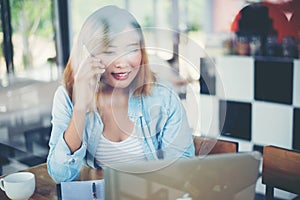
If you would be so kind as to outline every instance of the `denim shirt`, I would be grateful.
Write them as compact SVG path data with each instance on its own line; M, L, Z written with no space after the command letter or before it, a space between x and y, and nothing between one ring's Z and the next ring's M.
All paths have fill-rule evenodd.
M151 95L134 97L136 96L130 95L128 103L128 115L130 119L135 122L136 127L140 129L138 138L142 141L143 149L147 160L185 158L195 156L193 143L192 132L189 127L185 111L177 94L169 87L158 83L153 85ZM75 180L78 176L82 165L85 164L90 167L98 168L95 161L95 155L98 142L103 131L103 123L99 114L97 111L86 113L85 126L82 141L82 146L72 154L63 137L64 133L67 128L72 116L73 110L73 105L68 95L66 90L63 86L59 86L55 93L54 98L52 112L52 130L49 144L50 148L47 160L48 171L53 180L58 183L62 182Z

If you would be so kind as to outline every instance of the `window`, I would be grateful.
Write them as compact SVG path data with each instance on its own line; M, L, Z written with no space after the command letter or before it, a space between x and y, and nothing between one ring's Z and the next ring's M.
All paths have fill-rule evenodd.
M55 44L55 37L52 16L52 1L46 0L32 0L28 1L24 0L8 0L11 17L10 24L12 28L13 64L14 62L14 75L17 77L42 80L49 80L57 78L57 70L55 62L56 55ZM1 64L1 77L3 77L8 71L4 68L5 64ZM0 62L3 63L3 55L1 54ZM11 70L9 73L13 73Z
M2 79L4 75L6 70L5 65L4 53L1 49L0 51L0 80ZM0 45L2 48L3 44L3 36L2 25L2 21L0 18Z

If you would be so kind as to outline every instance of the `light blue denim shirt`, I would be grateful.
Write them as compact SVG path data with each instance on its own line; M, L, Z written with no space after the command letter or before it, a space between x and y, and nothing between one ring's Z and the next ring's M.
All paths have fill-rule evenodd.
M128 109L128 114L130 119L135 122L136 127L140 128L140 136L139 138L142 142L145 155L148 160L184 158L195 156L193 143L192 132L188 124L186 114L180 100L175 92L164 84L153 84L152 91L152 95L134 97L132 94L129 98ZM49 144L50 148L47 160L48 171L53 180L58 183L66 181L71 181L77 178L83 164L95 168L100 167L95 164L95 154L99 139L103 129L103 123L98 112L88 112L86 115L85 127L81 147L73 153L71 153L63 137L64 132L67 128L72 116L73 109L73 105L64 87L60 85L55 93L52 112L52 130Z

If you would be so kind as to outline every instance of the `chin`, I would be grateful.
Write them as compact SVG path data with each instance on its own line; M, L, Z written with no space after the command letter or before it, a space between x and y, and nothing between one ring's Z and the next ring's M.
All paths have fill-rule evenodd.
M106 85L108 85L110 87L117 89L125 89L129 87L130 85L130 83L124 83L120 82L122 83L118 82L117 83L115 82L111 83L106 83Z
M120 85L120 84L113 87L116 89L126 89L130 86L128 85Z

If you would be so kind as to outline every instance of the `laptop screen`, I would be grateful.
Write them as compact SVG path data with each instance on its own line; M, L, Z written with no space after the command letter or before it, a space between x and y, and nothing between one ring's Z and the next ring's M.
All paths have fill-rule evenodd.
M138 200L162 199L164 200L173 199L183 200L200 199L210 200L221 199L235 200L242 199L254 199L256 182L259 174L259 166L261 159L261 154L257 152L249 152L245 153L216 154L203 157L198 157L186 159L151 161L119 165L104 168L105 190L105 199Z

